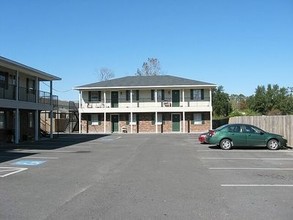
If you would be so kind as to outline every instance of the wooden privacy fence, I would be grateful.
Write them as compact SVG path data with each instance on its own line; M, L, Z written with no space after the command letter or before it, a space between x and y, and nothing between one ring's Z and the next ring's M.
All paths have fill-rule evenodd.
M243 116L233 117L229 119L229 123L242 123L251 124L256 126L259 127L264 130L272 133L276 133L284 136L288 141L288 146L289 146L293 147L293 133L292 135L293 129L293 115L283 115L281 116Z

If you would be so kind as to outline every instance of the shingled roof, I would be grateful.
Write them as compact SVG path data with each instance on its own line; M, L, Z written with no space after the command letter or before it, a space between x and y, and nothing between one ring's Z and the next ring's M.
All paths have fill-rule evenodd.
M211 87L216 87L216 85L215 84L199 81L168 75L157 75L155 76L128 76L120 78L113 79L105 81L98 82L85 85L76 87L77 90L88 89L93 89L93 88L97 89L108 88L125 88L123 87L132 88L137 88L164 87L186 87L190 86L192 87L196 86Z

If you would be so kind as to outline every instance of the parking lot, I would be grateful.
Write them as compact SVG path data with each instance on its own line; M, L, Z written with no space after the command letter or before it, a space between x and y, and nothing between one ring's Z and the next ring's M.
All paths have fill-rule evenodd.
M103 135L79 135L61 135L55 139L32 143L27 142L16 147L10 146L0 149L0 219L180 219L292 219L293 213L293 149L286 149L272 151L262 148L239 148L228 151L224 151L214 146L198 144L197 134L125 134Z

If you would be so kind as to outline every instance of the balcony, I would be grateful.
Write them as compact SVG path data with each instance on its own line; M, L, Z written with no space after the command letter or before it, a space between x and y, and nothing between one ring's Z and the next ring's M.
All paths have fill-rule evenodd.
M50 105L51 104L54 106L58 106L58 96L53 95L52 98L52 104L50 101L50 94L51 93L38 90L30 89L22 87L18 87L18 101L30 102L35 103L46 104ZM6 85L8 86L0 87L0 99L15 100L16 100L16 86L14 85ZM39 93L38 100L37 99L37 90Z
M101 101L81 102L81 111L84 112L94 113L110 112L108 113L115 112L151 112L158 111L162 112L177 111L193 111L196 109L200 111L211 111L211 104L209 100L202 100L196 101L192 100L176 102L176 103L171 100L166 100L156 101L149 99L144 99L136 100L131 102L124 99L113 102L111 99L107 99L106 102Z

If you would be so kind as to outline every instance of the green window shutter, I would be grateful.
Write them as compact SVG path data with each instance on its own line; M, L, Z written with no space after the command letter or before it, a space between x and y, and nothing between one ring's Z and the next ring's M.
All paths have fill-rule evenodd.
M98 125L101 125L101 114L99 114L98 117Z
M154 100L154 90L151 90L151 100Z
M89 98L88 96L88 101L91 102L91 91L89 91L88 94Z
M136 100L139 100L139 90L136 90Z
M126 101L129 101L130 99L130 90L126 90Z
M201 89L201 100L204 100L204 89Z
M126 125L129 125L129 118L130 118L129 114L125 114Z
M162 100L165 100L165 94L164 90L160 91L162 92Z
M101 101L101 91L98 91L98 101Z
M152 116L152 125L156 124L155 123L155 113L153 113Z
M190 99L193 100L194 99L193 96L193 89L190 89Z

